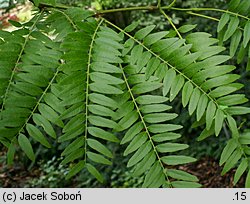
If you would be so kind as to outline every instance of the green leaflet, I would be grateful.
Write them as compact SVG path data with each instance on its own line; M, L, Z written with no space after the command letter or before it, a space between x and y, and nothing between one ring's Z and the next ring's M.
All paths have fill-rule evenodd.
M240 0L231 0L228 6L230 9L231 10L235 10L238 6L240 4Z
M230 56L232 57L234 56L239 45L241 40L242 34L243 33L239 30L237 30L233 35L231 40L230 47Z
M120 128L119 127L119 125L115 122L111 120L101 117L97 116L89 116L88 119L90 123L96 126L102 127L106 127L116 129Z
M244 94L234 94L226 96L220 98L217 100L220 105L230 106L237 105L244 103L248 101L248 99L246 99Z
M178 115L174 113L151 113L153 114L148 114L144 116L145 121L149 123L157 123L164 122L170 120L171 120L177 117Z
M56 133L53 127L49 121L44 117L41 115L37 114L33 114L33 120L35 123L43 128L45 132L53 138L55 139L56 137Z
M131 39L126 40L124 44L124 49L122 51L122 56L126 56L124 55L128 54L129 51L133 48L134 44L134 40L130 38Z
M35 159L35 155L32 147L30 142L26 136L22 134L19 134L18 138L18 142L21 148L30 160L34 161Z
M200 98L200 94L201 94L199 89L197 88L196 87L193 91L192 95L191 95L188 108L190 116L191 115L192 115L196 108L198 104L198 102Z
M88 131L92 136L103 139L108 141L115 142L119 142L119 140L115 135L100 128L96 127L88 127Z
M161 83L157 82L145 82L134 86L132 89L133 93L136 94L141 94L153 91L161 87L162 85Z
M119 124L121 128L118 130L121 130L119 131L124 130L128 128L133 124L135 123L133 122L136 122L139 117L138 113L135 111L133 111L129 113L125 116L119 121L118 126Z
M164 37L170 32L167 31L161 31L163 32L159 32L151 34L149 34L146 38L145 36L144 43L147 47L148 46L149 46L155 43Z
M143 66L146 66L148 62L149 59L150 61L151 56L152 56L150 52L143 52L141 58L138 59L137 64L136 72L138 73L140 71L145 67ZM154 67L156 70L157 66L156 65L152 65L151 67L151 69L152 67L151 72L154 71ZM151 75L148 75L148 79L150 76ZM150 74L149 72L148 74ZM149 67L149 64L148 65Z
M189 146L185 144L173 143L163 143L165 144L160 144L156 146L156 148L159 152L164 153L170 152L174 152L182 150L187 149Z
M201 187L201 184L199 184L195 182L181 181L176 181L172 182L173 187L176 188L197 188Z
M243 60L247 52L247 51L243 46L242 44L241 44L239 52L237 56L237 63L240 64Z
M121 142L121 144L124 144L132 140L134 136L138 134L143 128L143 124L140 122L135 123L133 126L131 126L124 136Z
M155 180L156 180L157 176L160 175L161 175L161 168L159 162L155 162L155 163L149 171L146 176L142 187L149 187L150 184Z
M63 156L67 155L78 149L84 145L85 144L84 139L83 137L80 137L76 139L71 143L67 146L61 154Z
M65 125L63 129L63 133L66 133L71 131L77 128L82 126L82 122L85 121L85 118L83 114L79 114L75 116L76 117L71 118L69 122Z
M64 165L68 163L80 158L84 155L84 150L85 149L82 148L78 149L67 155L64 159L64 160L59 164Z
M242 160L235 173L233 182L234 184L235 186L243 174L246 170L248 166L248 161L246 158Z
M150 125L148 129L149 129L150 132L155 133L160 133L174 131L182 128L182 126L181 125L169 124L156 124L154 125Z
M157 178L156 176L153 181L148 185L148 188L159 188L159 187L164 185L166 183L165 179L165 175L163 174L157 174Z
M103 145L103 144L98 141L94 139L87 139L87 143L91 148L104 155L110 158L114 157L113 156L110 150Z
M173 69L169 69L166 73L163 83L163 94L165 97L168 93L171 87L173 82L174 82L176 75L176 73Z
M103 177L96 168L92 165L88 163L86 165L87 169L99 182L103 183L104 181Z
M246 180L245 183L245 188L250 188L250 169L247 174Z
M250 109L247 107L235 106L233 107L229 107L225 110L229 113L227 114L234 115L239 115L246 114L250 113Z
M104 95L99 94L95 93L93 93L89 95L89 100L95 103L106 106L113 108L116 108L117 107L117 103L112 99Z
M179 28L178 29L179 32L182 33L186 33L194 29L195 27L196 29L197 24L193 25L184 25Z
M91 83L89 86L91 90L98 93L111 94L122 94L123 92L119 89L113 86L109 85L105 83L99 82L94 82L96 83Z
M145 76L147 80L148 80L151 75L157 70L160 64L160 60L156 58L151 58L148 63L145 71L146 75L147 76ZM146 59L144 58L143 58L144 60Z
M84 132L85 127L81 126L82 127L76 127L70 131L66 132L66 133L59 137L58 142L64 142L68 140L76 138L78 136Z
M140 40L146 37L155 27L155 25L153 25L143 28L135 33L135 38L139 40Z
M66 177L66 179L69 179L81 171L85 166L85 162L84 161L80 161L72 167Z
M234 33L238 27L239 23L239 21L238 17L231 16L230 19L230 23L229 21L228 27L225 33L223 40L224 41L228 40Z
M233 152L237 147L237 144L235 140L234 139L230 139L232 140L229 140L227 144L223 150L223 152L222 152L219 164L221 165L225 163Z
M236 149L231 155L226 162L223 169L221 173L221 175L224 175L226 173L235 166L236 163L238 162L242 155L242 151L240 149Z
M165 156L161 158L162 162L168 165L179 165L188 163L192 162L195 162L196 160L196 159L191 157L185 156L180 156L177 155L173 156Z
M175 179L187 181L196 182L198 181L198 178L197 177L186 172L181 170L172 169L168 169L167 172L167 174L171 177Z
M207 81L202 84L202 88L206 90L220 86L229 84L233 82L239 78L239 76L234 74L232 74L228 75L230 74L222 76L221 76L211 79Z
M248 133L243 133L239 138L239 139L240 144L246 144L246 145L250 144L250 134Z
M218 32L219 32L223 29L230 19L230 15L226 13L224 13L221 17L221 18L218 24L217 31Z
M227 116L228 125L232 133L232 137L234 138L238 138L239 137L239 133L236 122L233 118L232 116L228 115Z
M243 39L243 44L244 48L246 48L248 43L250 40L250 21L247 21L247 22L244 28Z
M27 130L30 136L32 137L43 145L48 148L51 148L51 146L47 140L44 136L40 131L40 130L35 127L35 126L31 124L27 124L26 127Z
M237 9L239 9L239 13L241 13L245 15L247 15L250 7L250 5L249 1L244 0L238 5Z
M133 31L139 24L139 21L134 21L124 29L124 31L129 32Z
M135 151L142 145L146 142L147 138L148 137L146 132L142 132L140 133L134 137L134 138L131 142L127 147L124 152L124 156L125 156Z
M86 152L88 158L93 161L97 163L108 165L110 165L113 163L104 157L102 155L91 152Z
M13 143L10 143L9 148L8 146L7 159L7 164L9 165L13 165L14 158L15 152L16 151L15 147Z
M142 174L152 166L156 159L156 155L155 155L154 151L152 151L148 153L141 162L137 164L135 169L133 173L134 176L140 176Z
M152 50L156 52L160 52L168 48L176 42L178 41L178 38L171 38L167 39L164 39L160 40L152 45L151 48Z
M131 101L127 101L121 105L116 112L116 114L114 118L115 120L116 118L116 120L121 118L132 112L133 112L134 107L134 103Z
M115 114L115 112L110 109L103 106L98 105L94 104L92 104L88 106L88 109L91 113L102 116L108 116L113 117Z
M193 91L193 86L191 82L189 80L188 83L187 81L183 87L182 92L182 101L183 107L187 107L186 106L188 103L190 98Z
M40 104L38 107L38 109L40 112L46 119L59 126L62 127L64 126L63 122L59 119L59 115L49 106L45 104Z
M130 159L128 162L127 166L130 167L136 164L144 158L152 148L152 146L149 140L148 142L144 143L136 152Z
M199 100L197 108L197 113L196 111L197 115L197 121L199 121L202 117L206 109L208 101L208 97L206 95L202 95Z
M242 88L243 87L242 84L236 83L232 83L232 84L221 86L216 88L208 94L212 97L216 98L227 95L227 94L231 94L231 93L236 91Z
M154 113L166 111L171 109L173 107L163 104L152 104L150 105L145 105L140 108L141 111L145 114L150 113Z
M136 63L142 56L143 48L141 46L137 45L132 49L130 59L131 64L136 64Z
M59 98L53 94L52 93L48 93L44 96L44 100L48 106L49 105L54 110L59 113L62 113L66 110L62 107L64 106L60 106L60 102L61 102Z
M184 82L184 78L180 75L176 77L175 78L171 87L170 94L170 102L174 100L174 99L177 95L183 86L185 81Z
M136 100L139 104L143 105L150 104L154 104L166 102L169 99L166 97L155 95L143 95L138 97L137 96Z
M91 65L91 69L97 72L110 73L121 73L121 70L117 67L111 64L107 63L97 62L93 62Z
M224 114L222 110L218 109L217 110L215 116L215 135L218 136L220 132L223 125L224 119Z
M157 134L152 137L153 141L158 142L162 142L166 141L173 140L180 138L181 136L180 134L171 132L164 132L166 133Z
M101 82L112 85L113 84L120 84L124 83L123 80L120 79L111 75L103 73L96 72L92 72L90 75L90 79L93 81L97 82Z
M101 27L100 30L102 31L100 31L96 34L100 37L109 38L115 41L119 41L118 42L122 40L122 39L118 34L111 29L106 27Z

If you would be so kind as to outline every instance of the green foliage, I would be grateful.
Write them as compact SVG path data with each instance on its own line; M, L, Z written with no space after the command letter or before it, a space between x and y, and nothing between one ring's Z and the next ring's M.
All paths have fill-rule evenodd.
M235 184L245 171L249 171L249 134L240 134L234 116L249 113L250 108L242 106L249 100L239 90L244 86L237 81L241 76L234 73L235 66L226 64L231 57L223 53L225 48L219 45L219 40L212 37L210 33L193 31L196 25L187 25L176 29L171 20L161 8L160 10L173 26L174 30L157 32L154 25L138 28L138 24L134 23L124 29L103 17L93 18L94 12L77 8L56 8L55 1L34 1L37 6L41 4L49 6L39 10L31 21L20 26L13 32L0 31L0 95L0 142L9 149L7 155L9 164L13 163L14 153L20 147L30 160L34 161L36 156L33 149L33 143L37 143L51 149L51 142L55 140L66 148L61 153L63 159L61 165L69 165L68 179L85 170L100 182L106 182L99 167L111 166L114 156L110 144L125 148L123 156L128 158L127 166L134 177L142 178L142 187L199 187L198 178L186 172L177 170L176 166L197 161L196 159L183 153L189 146L180 142L182 125L176 123L177 113L171 110L174 101L181 101L182 105L195 120L194 126L204 128L197 140L202 140L213 135L219 136L223 128L229 128L232 135L222 153L220 163L223 167L222 176L240 162L234 178ZM237 44L239 40L233 37L241 22L232 12L232 16L223 15L218 25L218 30L223 42L229 40ZM242 47L249 49L248 24L246 21L243 34ZM243 56L239 50L238 62L242 62ZM242 7L244 0L239 6L243 15L246 11ZM249 187L249 172L245 185Z
M248 56L248 64L246 68L248 71L250 68L250 48L249 44L250 38L250 14L249 16L250 2L247 0L243 0L239 1L231 0L229 4L228 5L229 12L224 13L221 17L218 26L217 33L218 31L218 36L221 42L226 42L230 40L230 56L232 57L236 55L237 61L238 65L239 64L244 60L244 56ZM233 12L237 12L237 14L235 13Z

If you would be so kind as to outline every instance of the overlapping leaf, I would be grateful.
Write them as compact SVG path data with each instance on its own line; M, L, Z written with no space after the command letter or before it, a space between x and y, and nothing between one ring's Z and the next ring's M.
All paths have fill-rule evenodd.
M179 93L182 92L182 102L184 107L188 105L188 110L191 116L196 111L197 122L205 117L206 128L201 137L205 135L220 134L224 119L227 115L231 115L233 109L235 114L240 114L243 112L237 110L237 106L247 102L247 100L244 95L232 94L243 86L235 82L240 76L231 73L236 67L222 64L227 61L230 57L225 55L220 54L225 48L215 45L219 41L211 37L210 34L202 32L191 33L186 36L186 40L173 37L171 38L166 37L161 33L151 33L154 27L150 26L137 31L134 38L128 34L129 38L125 43L125 48L124 55L126 55L126 60L130 62L135 68L137 72L145 72L147 80L151 76L159 78L157 82L162 82L163 97L169 95L170 101L174 100ZM141 87L139 94L143 93L144 88L150 91L159 88L155 82L149 81L143 85L135 85L136 92ZM146 40L151 36L158 36L158 41L153 42L149 45ZM145 60L139 60L147 58L148 64L145 63ZM146 44L142 39L141 34L146 41ZM130 67L128 69L134 69Z
M116 32L107 27L101 26L102 22L91 21L89 18L79 31L68 34L62 46L65 51L64 59L65 63L61 69L64 73L59 83L62 88L60 95L62 100L61 105L65 106L65 111L61 115L61 119L67 121L63 129L63 134L59 138L59 142L66 142L70 145L64 150L62 154L65 158L62 163L76 162L83 168L73 167L69 173L70 177L76 174L86 166L87 170L100 181L104 181L101 175L93 163L110 165L113 156L111 152L106 146L106 142L118 142L117 137L110 131L120 128L114 119L117 102L112 98L117 95L118 96L123 93L120 87L124 82L119 77L121 70L115 65L122 62L120 50L124 47L119 42L123 39ZM83 160L86 165L80 165Z
M167 111L171 109L171 106L167 105L168 98L156 93L163 88L163 84L157 76L152 76L160 66L162 70L167 69L167 65L160 65L160 60L156 58L148 51L143 52L144 48L140 43L129 49L125 46L124 52L128 57L126 66L121 68L123 76L125 82L124 93L119 101L119 107L117 111L118 124L121 126L120 131L126 131L121 144L129 143L124 152L125 156L132 154L127 166L134 168L133 175L138 176L146 174L143 187L150 187L171 186L175 184L169 181L170 177L182 181L188 179L184 176L178 176L177 173L184 173L173 170L170 176L163 165L167 164L168 157L174 157L176 152L188 148L188 145L178 143L175 140L182 136L174 132L183 126L170 123L178 115ZM148 34L153 30L154 26L150 26L139 31L134 35L139 39L145 39L145 44L154 44L156 37L157 41L167 35L167 32L163 32L154 34ZM190 157L175 156L179 158L179 162L167 165L176 165L195 161L195 159ZM199 186L192 182L198 182L197 178L187 174L187 176L194 179L189 183ZM145 56L148 62L144 62Z
M250 68L250 59L249 61L250 55L250 48L249 44L250 38L250 19L249 15L250 3L248 0L241 0L239 1L231 0L229 4L229 12L224 13L221 17L217 28L219 38L222 42L220 43L225 42L230 40L230 56L232 57L236 55L237 57L237 63L241 63L246 55L247 59L248 58L247 70L249 70Z
M21 147L30 159L34 160L33 150L29 142L28 135L36 141L49 148L50 144L45 133L55 139L56 135L52 123L59 126L63 126L62 121L58 120L58 113L63 110L57 103L56 90L51 87L58 73L58 69L60 65L59 60L62 54L57 44L41 32L35 30L37 23L42 16L42 12L31 20L32 25L29 29L21 28L11 33L2 32L2 37L5 41L0 45L1 54L8 56L0 59L2 75L0 76L3 83L1 83L1 101L0 124L0 137L5 139L11 143L12 150L8 156L8 161L12 162L15 144L18 142ZM51 90L51 94L47 92ZM32 119L35 124L32 124Z

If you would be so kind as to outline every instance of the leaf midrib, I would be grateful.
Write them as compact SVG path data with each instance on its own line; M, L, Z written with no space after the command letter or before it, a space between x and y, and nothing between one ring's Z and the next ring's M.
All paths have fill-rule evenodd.
M2 105L0 112L2 112L4 108L6 100L10 90L9 90L11 85L14 78L14 76L18 68L18 65L21 59L24 52L26 46L29 40L29 38L31 34L32 33L35 26L43 13L44 10L42 10L40 14L39 14L29 30L29 32L27 36L26 35L25 40L22 46L21 50L15 63L15 65L12 71L11 76L9 80L9 82L4 95Z
M131 89L126 76L122 67L121 64L119 64L125 83L130 95L133 102L135 106L136 110L139 115L141 121L143 125L147 135L153 148L155 154L157 158L158 159L161 166L162 170L164 174L167 179L169 185L171 186L171 181L170 183L169 177L166 172L164 166L158 153L156 149L156 147L149 132L148 128L145 121L144 122L144 118L139 108Z
M94 44L97 34L98 31L100 27L103 22L103 18L98 24L92 36L90 45L89 49L88 58L86 74L86 89L85 106L85 133L84 138L85 136L84 154L84 160L86 163L87 159L87 146L88 128L88 113L89 95L89 91L90 73L90 68L92 59L92 55Z
M123 33L140 45L149 52L161 61L166 64L177 72L181 75L188 81L189 81L196 87L205 95L212 101L214 102L214 103L217 107L219 110L219 105L215 99L214 99L208 94L198 85L187 76L180 71L175 67L163 59L161 57L151 50L138 40L136 39L131 35L122 29L115 25L109 21L103 18L106 22ZM225 110L221 110L224 112L225 112Z

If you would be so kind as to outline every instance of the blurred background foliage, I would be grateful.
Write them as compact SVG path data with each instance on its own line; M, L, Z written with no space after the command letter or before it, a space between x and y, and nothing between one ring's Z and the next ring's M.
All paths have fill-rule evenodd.
M22 181L18 187L139 187L142 182L142 178L133 178L126 167L127 159L123 157L123 149L115 146L110 147L115 155L112 166L104 169L100 169L103 173L106 179L106 183L100 184L85 171L84 171L77 177L69 181L64 179L68 169L60 164L61 159L60 154L61 147L55 141L54 148L48 150L38 145L36 148L37 161L35 164L28 161L21 151L17 154L15 167L7 167L5 164L5 158L4 149L0 154L0 167L3 165L0 171L0 177L6 177L6 169L12 168L13 171L22 169L30 172L34 176ZM201 128L191 128L192 121L188 115L187 110L181 108L181 100L175 100L174 111L180 115L175 123L183 125L181 142L190 144L190 148L185 150L185 154L195 157L198 159L209 157L218 160L222 150L224 148L226 141L229 136L226 129L218 138L211 137L201 142L197 142L196 139L202 130ZM125 12L120 12L105 14L105 16L121 27L125 27L133 21L140 21L140 27L155 24L157 30L171 30L171 27L165 18L156 11L127 11ZM96 10L103 10L117 8L152 5L157 5L157 0L89 0L57 0L57 3L73 6L78 6ZM0 29L7 23L6 18L23 21L28 20L31 16L31 4L27 4L26 0L0 0ZM196 31L205 31L210 33L216 38L217 23L213 21L188 14L184 12L179 12L167 11L173 22L176 24L177 28L185 24L197 24ZM211 1L205 0L177 0L175 6L180 8L203 7L212 7L225 9L227 0L215 0ZM242 76L241 83L245 84L245 92L248 98L250 97L250 91L249 83L246 83L249 78L249 74L244 71L243 67L246 64L242 63L239 67L236 72ZM249 118L246 116L237 119L246 122L241 125L243 129L249 128ZM221 13L211 12L203 12L203 14L220 19ZM29 5L21 16L15 9L22 5ZM168 6L173 0L162 0L162 5ZM0 186L4 186L8 185L0 179ZM236 64L233 58L230 63Z

